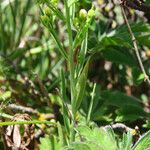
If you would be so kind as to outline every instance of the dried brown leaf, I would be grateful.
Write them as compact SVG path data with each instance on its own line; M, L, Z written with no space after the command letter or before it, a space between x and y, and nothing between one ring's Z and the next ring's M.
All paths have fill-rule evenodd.
M32 141L34 136L34 126L33 124L27 125L29 124L26 124L22 125L11 125L6 128L4 137L6 142L6 144L9 149L16 150L28 150L28 147ZM31 121L31 117L27 114L16 114L11 121L15 122L16 121Z

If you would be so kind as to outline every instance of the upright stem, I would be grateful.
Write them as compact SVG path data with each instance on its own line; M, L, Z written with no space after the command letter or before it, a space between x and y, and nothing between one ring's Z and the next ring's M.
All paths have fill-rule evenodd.
M69 62L70 76L70 80L71 96L71 103L73 102L74 98L75 83L74 82L74 71L75 73L74 68L74 64L73 59L74 61L73 57L74 53L73 55L73 40L71 27L71 23L70 18L71 18L70 14L70 10L68 6L67 0L64 0L66 13L66 20L68 33L69 43L69 60L68 64Z
M69 56L68 61L69 59L68 63L70 71L70 81L71 97L71 103L72 105L74 100L75 94L75 87L74 72L75 74L74 65L74 60L73 62L74 58L73 60L74 55L73 48L73 40L71 26L71 20L70 9L68 5L68 0L64 0L66 15L66 19L67 27L69 42ZM71 126L71 142L74 141L75 135L74 126L75 114L71 114L73 115L73 118Z

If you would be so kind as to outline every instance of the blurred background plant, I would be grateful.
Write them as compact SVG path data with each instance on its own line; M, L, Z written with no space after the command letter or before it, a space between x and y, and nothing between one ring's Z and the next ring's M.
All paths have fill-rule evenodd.
M0 5L0 82L1 121L6 121L13 117L16 113L29 113L33 119L44 120L49 120L53 122L57 122L57 128L46 125L36 125L35 143L36 147L41 141L40 149L45 149L44 144L49 145L49 150L53 144L57 146L52 149L58 149L65 145L69 145L75 149L79 149L81 141L86 139L87 143L92 140L87 136L91 134L90 128L86 130L88 126L95 130L96 126L103 126L120 122L132 128L138 127L141 134L147 131L150 127L150 99L149 101L150 93L149 85L144 81L144 77L139 67L130 36L124 21L120 7L116 0L86 0L80 1L72 0L68 1L46 0L45 1L39 0L38 4L32 0L1 0ZM125 8L126 13L137 41L141 57L147 73L150 76L150 35L149 14L132 9ZM85 131L75 128L76 124L86 126ZM81 142L81 149L93 149L89 145L84 147ZM83 76L89 69L88 80ZM94 11L95 15L89 13L90 9ZM149 1L146 0L144 4L149 5ZM76 138L71 129L77 133ZM91 62L87 61L91 55ZM70 144L71 138L75 142ZM84 82L87 81L86 88ZM76 97L76 103L73 102ZM3 145L1 140L0 144Z

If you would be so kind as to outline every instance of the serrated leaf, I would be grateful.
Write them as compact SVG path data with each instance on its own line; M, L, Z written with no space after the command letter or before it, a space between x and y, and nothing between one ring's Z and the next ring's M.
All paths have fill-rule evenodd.
M108 130L104 128L97 128L91 129L86 126L80 126L78 129L81 135L88 141L92 144L93 142L97 147L97 149L106 150L116 150L117 148L116 142L115 139L114 134L111 128L108 129ZM94 148L93 150L95 150Z
M50 138L48 136L44 138L40 138L40 145L39 146L40 150L46 150L44 149L50 150L51 149L51 145Z
M121 149L126 150L131 150L132 142L132 136L130 132L126 133L128 134L124 133L123 134L123 138L121 144Z
M54 136L51 137L47 136L43 138L40 138L40 142L39 146L40 150L60 150L61 147L59 146L61 146L57 141L56 137Z
M92 150L88 144L80 142L76 142L72 144L72 149L75 150Z

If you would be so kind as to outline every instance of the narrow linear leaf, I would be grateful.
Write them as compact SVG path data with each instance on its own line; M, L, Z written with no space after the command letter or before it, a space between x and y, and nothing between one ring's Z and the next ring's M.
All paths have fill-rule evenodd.
M126 133L128 134L124 133L123 136L123 137L121 145L122 147L121 148L125 150L131 150L132 140L132 136L130 132Z
M56 16L63 21L66 22L66 20L62 12L58 9L48 0L46 0L46 2L47 6L51 9Z
M56 33L51 24L50 24L48 29L49 29L50 32L53 37L59 48L59 50L62 55L65 59L69 59L68 58L67 54L62 45L60 42L60 41Z
M70 122L69 124L69 118L68 109L66 103L67 96L66 95L66 90L65 86L66 88L65 80L65 76L63 70L61 70L61 82L62 80L61 85L61 92L63 100L62 104L63 104L62 108L63 114L63 118L65 126L65 128L68 134L69 134L69 126Z
M87 77L89 66L90 60L89 58L85 66L84 67L83 71L82 71L81 75L80 75L76 85L76 94L75 101L73 103L73 109L75 110L73 110L76 114L77 109L79 108L82 101L83 97L85 93L85 89L86 85Z

